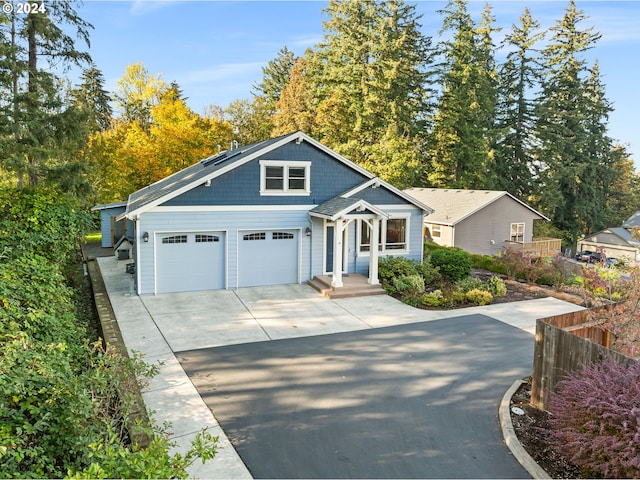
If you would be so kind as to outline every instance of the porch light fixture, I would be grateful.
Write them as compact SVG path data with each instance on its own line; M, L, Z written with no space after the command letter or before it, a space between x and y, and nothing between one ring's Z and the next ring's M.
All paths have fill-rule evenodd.
M142 236L143 241L144 243L148 243L149 239L149 234L148 232L144 232Z
M305 233L307 237L310 237L312 232L312 231L310 227L306 227Z

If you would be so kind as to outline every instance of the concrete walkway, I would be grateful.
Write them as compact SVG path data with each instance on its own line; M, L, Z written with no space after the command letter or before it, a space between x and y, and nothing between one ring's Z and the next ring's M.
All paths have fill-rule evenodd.
M142 353L146 362L152 364L161 362L160 371L143 393L144 400L157 423L170 422L178 451L186 451L195 435L204 427L219 437L219 452L215 459L203 465L198 463L191 468L190 475L201 478L252 478L249 472L175 357L174 352L204 348L379 328L475 314L488 316L533 334L537 318L581 310L579 306L552 298L445 311L431 311L416 309L387 296L366 297L328 300L306 285L288 285L190 293L182 293L140 297L135 294L132 276L125 272L125 263L112 257L97 259L124 340L129 350Z

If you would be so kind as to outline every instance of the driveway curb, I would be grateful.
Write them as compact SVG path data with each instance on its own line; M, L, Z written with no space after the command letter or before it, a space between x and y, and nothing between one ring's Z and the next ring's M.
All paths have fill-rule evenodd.
M510 409L510 403L512 397L521 385L526 382L520 380L516 380L503 396L499 409L499 419L505 443L519 463L526 469L533 479L551 479L550 475L536 463L534 459L529 455L520 442L517 437L511 420Z

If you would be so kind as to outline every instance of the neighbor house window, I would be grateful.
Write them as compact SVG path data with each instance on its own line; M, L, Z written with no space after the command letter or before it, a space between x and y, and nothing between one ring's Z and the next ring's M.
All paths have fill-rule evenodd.
M384 219L379 222L379 242L378 249L380 252L407 251L407 232L408 218L391 218L389 219ZM359 252L368 252L371 248L371 238L369 225L365 221L360 221L360 237Z
M442 226L440 225L432 225L431 228L431 234L432 238L441 238L442 230Z
M510 240L514 242L524 242L524 223L512 223L511 225L511 229Z
M310 195L310 170L311 162L299 161L286 161L264 160L260 162L261 176L260 191L261 195Z

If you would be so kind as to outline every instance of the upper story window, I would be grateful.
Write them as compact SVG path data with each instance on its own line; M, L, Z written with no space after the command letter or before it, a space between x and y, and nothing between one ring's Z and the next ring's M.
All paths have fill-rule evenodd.
M288 161L262 160L260 163L261 176L260 191L261 195L310 195L310 170L311 162L299 161Z
M434 238L441 238L442 232L442 226L440 225L432 225L431 228L431 236Z
M510 240L514 242L524 242L524 223L512 223L511 226Z

